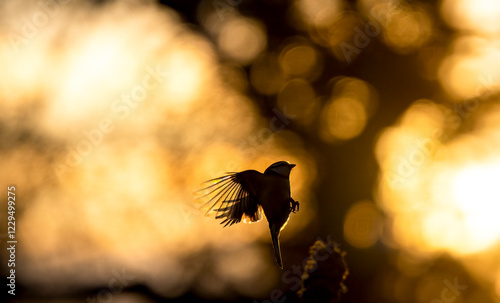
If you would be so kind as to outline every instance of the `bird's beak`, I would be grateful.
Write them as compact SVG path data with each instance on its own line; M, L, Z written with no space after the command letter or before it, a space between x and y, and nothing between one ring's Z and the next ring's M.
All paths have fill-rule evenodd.
M290 164L291 169L292 168L296 166L296 164Z

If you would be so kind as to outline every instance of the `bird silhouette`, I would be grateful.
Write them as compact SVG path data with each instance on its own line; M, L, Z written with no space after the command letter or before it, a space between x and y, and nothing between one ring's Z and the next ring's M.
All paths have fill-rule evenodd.
M299 203L291 198L290 184L289 179L290 173L295 164L291 164L286 161L279 161L269 166L263 174L255 170L247 170L240 172L228 173L224 176L206 181L209 185L198 192L202 194L201 200L206 202L200 207L207 210L205 215L216 214L215 219L223 219L224 227L233 225L242 221L246 223L258 222L262 217L263 211L268 221L272 239L276 261L279 267L283 269L279 239L280 233L287 223L291 212L299 211Z

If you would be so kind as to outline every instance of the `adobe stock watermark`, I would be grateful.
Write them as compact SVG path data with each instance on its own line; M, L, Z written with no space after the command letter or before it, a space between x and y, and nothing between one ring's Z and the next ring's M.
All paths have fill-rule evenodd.
M159 64L155 68L148 66L145 67L146 73L143 77L141 83L134 86L128 93L124 93L112 102L109 113L106 117L100 120L95 127L89 130L83 129L81 132L84 137L73 146L66 145L66 156L59 162L52 164L53 169L59 180L62 180L63 175L81 164L85 157L91 154L94 148L100 145L106 136L113 132L115 128L114 119L118 119L122 120L128 117L133 109L134 109L147 98L149 93L158 87L167 78L168 73L161 70Z
M22 46L27 45L31 39L33 39L39 32L43 28L48 25L51 19L59 13L61 6L73 1L74 0L39 0L37 3L37 9L31 16L23 16L20 21L21 24L18 31L12 31L8 33L8 38L11 48L18 53Z
M393 0L388 3L388 8L377 13L373 9L371 12L371 16L378 22L370 21L366 22L363 27L356 26L352 29L355 33L353 40L353 45L343 41L339 45L343 55L347 63L351 63L353 56L361 53L364 48L368 47L372 40L372 39L381 34L381 28L380 24L385 24L389 22L394 14L398 13L401 9L402 1Z
M231 14L235 13L235 7L239 5L244 1L242 0L213 0L212 4L221 22L222 21L224 20L227 13L231 13Z
M310 258L307 255L303 260L301 265L294 264L292 267L284 272L281 277L283 283L288 284L288 289L294 292L298 291L301 287L302 276L305 270L307 263ZM327 237L327 241L324 241L319 237L316 239L326 244L325 247L326 253L323 255L319 255L317 251L315 252L314 257L317 261L321 262L325 261L332 256L335 252L336 244L331 240L331 236L329 234ZM284 296L285 292L279 289L274 289L269 295L269 300L264 300L259 303L284 303L288 297ZM308 270L309 274L310 273L314 272L318 267ZM258 303L260 302L254 299L253 303Z
M438 299L434 299L429 303L449 303L453 302L460 296L462 291L468 288L468 286L466 285L462 285L458 284L458 279L459 278L455 277L452 284L448 279L444 279L443 282L445 285L440 294L440 298Z
M442 141L447 139L447 135L440 130L436 129L431 137L414 140L413 147L409 153L405 156L399 156L397 160L398 164L395 171L389 171L385 174L389 185L394 189L400 189L404 187L406 180L415 174L419 167L423 166L427 162L438 149ZM480 78L481 85L475 91L475 97L467 100L463 102L454 104L451 109L446 109L444 122L451 125L450 130L455 130L459 128L467 118L480 107L481 102L488 98L493 92L492 88L496 86L490 75L488 78Z
M122 292L124 288L128 286L130 281L134 280L135 276L131 275L127 275L124 268L122 268L121 273L114 269L110 272L113 276L108 283L108 288L100 290L95 297L87 297L86 302L91 303L108 303L112 302L113 295Z

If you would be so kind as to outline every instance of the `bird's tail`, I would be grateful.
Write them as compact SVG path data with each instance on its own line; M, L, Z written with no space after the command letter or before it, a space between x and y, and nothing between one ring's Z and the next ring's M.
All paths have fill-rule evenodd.
M278 265L282 270L283 268L280 247L279 238L280 230L275 228L274 227L271 227L271 235L274 249L276 261Z

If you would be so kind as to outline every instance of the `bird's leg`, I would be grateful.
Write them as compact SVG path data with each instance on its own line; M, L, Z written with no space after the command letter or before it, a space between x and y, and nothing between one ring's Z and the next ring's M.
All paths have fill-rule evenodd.
M291 212L296 213L294 212L299 211L299 202L294 200L291 198L289 199L291 206L290 204L290 208Z

